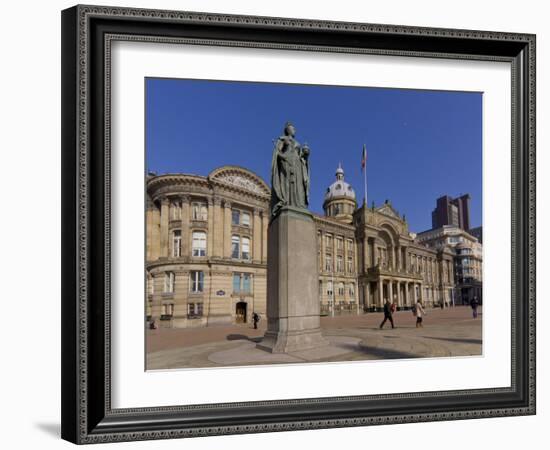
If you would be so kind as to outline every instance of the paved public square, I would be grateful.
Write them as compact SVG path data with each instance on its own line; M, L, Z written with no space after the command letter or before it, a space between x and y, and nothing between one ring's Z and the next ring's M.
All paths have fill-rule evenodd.
M163 369L238 366L269 364L339 361L438 357L482 355L482 310L477 319L472 319L472 310L466 306L442 309L427 309L423 328L415 328L416 319L410 311L399 311L394 314L395 329L387 322L383 330L378 327L383 318L383 313L373 313L320 318L323 335L330 343L328 347L288 354L272 354L256 348L256 343L260 341L265 331L266 324L265 317L260 321L258 330L254 330L251 324L197 328L147 330L147 370Z

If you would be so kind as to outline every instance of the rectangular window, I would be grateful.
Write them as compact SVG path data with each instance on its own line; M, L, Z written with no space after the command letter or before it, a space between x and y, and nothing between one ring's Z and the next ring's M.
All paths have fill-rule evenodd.
M172 304L163 304L161 308L161 315L166 317L167 316L171 316L173 315L173 311L174 305Z
M238 210L232 210L232 224L235 225L239 225L240 223L240 211Z
M244 260L249 260L250 258L250 239L247 237L243 237L242 239L241 258Z
M189 318L200 318L203 314L203 303L188 303L188 314Z
M193 220L197 220L206 221L208 217L208 210L207 205L206 203L198 202L194 202L192 205L192 218Z
M202 257L206 256L206 232L193 232L192 237L192 256L197 257Z
M177 220L177 219L181 219L181 204L176 202L175 202L170 205L171 214L171 218Z
M173 257L177 258L181 256L181 230L174 230L173 232L173 236L172 255Z
M330 254L326 254L325 261L325 270L328 271L332 271L332 257Z
M191 282L191 292L194 293L202 293L204 289L204 272L202 271L192 271L190 272Z
M250 214L246 212L242 212L241 219L241 225L243 226L250 227Z
M337 262L336 271L339 272L343 272L343 260L342 256L338 255L337 258Z
M239 294L252 294L252 274L248 273L233 273L233 292Z
M342 250L343 248L343 239L341 238L337 238L336 243L337 241L337 248L338 250Z
M349 286L349 296L351 300L353 300L355 296L355 286L352 282Z
M348 257L347 264L347 271L349 272L353 272L354 269L353 264L353 259L352 257Z
M332 245L332 236L330 235L326 235L326 245L329 249Z
M338 286L338 295L340 296L344 296L344 290L345 292L344 283L339 283Z
M241 237L233 235L235 236L232 236L232 246L231 257L237 260L240 256L240 238Z
M233 292L236 293L240 293L240 273L234 273L233 276Z
M251 293L251 275L247 273L243 273L245 274L242 274L242 291L245 293Z
M164 292L167 293L174 293L175 275L173 272L167 272L165 273L164 282Z

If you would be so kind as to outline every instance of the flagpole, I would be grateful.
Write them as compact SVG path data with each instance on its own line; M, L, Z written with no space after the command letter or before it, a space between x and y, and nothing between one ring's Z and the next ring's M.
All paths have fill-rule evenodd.
M367 164L366 151L366 147L365 143L363 149L364 165L364 169L363 167L364 173L364 202L366 206L367 204Z

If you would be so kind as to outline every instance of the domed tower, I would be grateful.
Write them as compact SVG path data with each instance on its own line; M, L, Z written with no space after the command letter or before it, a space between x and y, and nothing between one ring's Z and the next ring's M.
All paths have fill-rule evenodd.
M356 208L356 196L354 190L349 183L344 180L344 171L340 163L336 171L336 181L331 184L327 189L324 200L323 207L326 216L335 218L351 225L353 217L352 216Z

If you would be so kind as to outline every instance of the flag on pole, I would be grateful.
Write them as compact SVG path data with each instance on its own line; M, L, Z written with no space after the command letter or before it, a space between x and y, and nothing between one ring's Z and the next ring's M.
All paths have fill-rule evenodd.
M366 166L367 157L367 153L366 146L364 143L363 148L361 163L361 167L363 171L364 170Z

